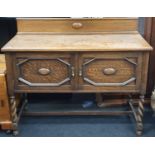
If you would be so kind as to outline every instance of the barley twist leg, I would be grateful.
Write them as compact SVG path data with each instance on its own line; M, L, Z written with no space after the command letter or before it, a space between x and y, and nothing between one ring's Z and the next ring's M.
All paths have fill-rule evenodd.
M10 103L11 107L10 105L11 109L11 114L13 125L13 135L16 135L14 136L18 135L18 121L17 110L17 106L15 98L15 96L11 96L10 99Z
M140 96L139 102L138 102L137 117L137 123L136 132L137 136L141 136L143 131L143 120L144 106L143 107L144 101L144 96Z

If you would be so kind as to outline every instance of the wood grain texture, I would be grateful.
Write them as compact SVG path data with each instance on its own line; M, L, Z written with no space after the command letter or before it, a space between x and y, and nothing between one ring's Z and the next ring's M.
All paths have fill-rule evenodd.
M14 97L16 93L119 93L141 95L139 100L138 109L139 111L135 117L137 125L137 134L140 135L142 131L143 100L146 90L149 54L152 48L137 31L137 19L133 18L113 18L93 19L89 18L81 19L76 19L64 18L58 19L48 18L44 19L40 18L32 19L17 19L18 32L16 36L7 43L2 49L2 51L6 52L7 78L8 86L8 94ZM45 112L44 114L52 115L81 114L85 115L89 114L94 115L99 114L103 114L102 112L76 111L76 110L69 113L68 111L62 112ZM57 83L68 76L70 80L60 85L53 85L53 83ZM70 63L67 68L65 64ZM108 114L113 114L113 112L109 112ZM52 86L48 84L52 82ZM15 111L13 116L16 116ZM136 119L139 118L139 123ZM37 114L41 114L39 111Z
M147 78L148 55L148 51L152 50L152 48L136 30L137 28L137 19L133 18L115 18L93 19L54 19L48 18L44 19L40 18L32 19L17 19L18 27L18 34L6 44L1 50L6 52L7 66L9 86L9 93L13 95L16 92L140 92L144 92ZM58 63L52 64L47 61L47 58L52 58L67 57L68 55L72 55L70 61L74 69L74 76L69 85L65 85L60 87L33 87L19 83L20 72L24 73L25 78L33 82L42 82L44 83L54 81L52 80L59 82L53 77L61 78L61 76L65 76L67 72L62 71L63 75L58 71L59 75L52 77L52 73L48 78L31 73L36 69L40 69L39 66L49 69L49 64L56 67L53 69L60 68ZM111 83L120 83L120 81L125 81L131 76L136 76L136 84L133 80L128 86L115 86L111 87L107 86L102 87L100 86L93 86L83 81L83 80L79 73L82 68L84 58L85 59L90 59L92 58L100 58L104 59L107 58L107 61L101 60L87 68L86 73L88 77L97 82L101 82L105 81ZM116 67L119 74L115 75L115 78L110 78L110 76L105 78L102 77L100 70L105 69L105 67ZM23 70L19 70L17 67L18 59L42 58L42 61L31 63L27 63ZM135 70L131 63L131 67L119 58L124 59L126 57L138 64Z
M0 56L0 74L4 75L6 70L5 57L2 53Z
M114 31L112 32L121 31L137 31L138 29L138 22L137 18L75 18L77 19L71 18L17 18L17 28L18 32L56 32L60 33L65 32L72 32L76 33L83 32L103 32ZM74 28L74 25L75 23L79 25L83 25L79 28Z
M142 77L141 75L144 71L142 69L145 65L143 67L143 64L141 60L143 59L143 53L141 52L123 52L125 53L119 52L103 52L102 54L98 52L99 53L92 53L88 52L90 53L85 53L81 54L81 58L79 59L80 63L79 64L79 68L84 68L83 75L80 79L79 85L81 90L89 90L93 91L97 90L102 92L103 90L108 92L115 91L119 90L121 92L125 92L132 90L132 91L136 91L136 90L140 92L142 91L140 86L141 86L143 82L142 82L146 77L146 75ZM127 80L135 76L136 80L123 86L96 86L84 80L84 77L96 83L122 83ZM103 71L104 68L110 68L115 68L117 72L113 75L104 75L102 71ZM84 64L94 58L96 59L88 64L83 67L83 63ZM135 65L133 64L131 63L135 63ZM147 56L146 59L148 60Z
M11 81L7 82L6 74L6 70L5 57L4 55L0 55L0 72L1 70L0 75L0 125L1 129L6 130L12 130L13 128L13 123L11 115L11 110L9 98L8 89L8 84L10 87ZM21 96L17 95L16 96L17 105L19 105Z
M5 59L4 55L0 55L0 125L1 123L1 122L10 121L10 116L9 103L7 91L6 75L5 73L6 69L5 63Z
M142 89L141 94L144 95L146 94L147 85L148 77L149 63L149 55L150 53L149 52L145 52L144 54L143 52L143 61L142 59L143 66L142 71L143 69L142 75L141 75L143 79L143 83L141 83L141 91Z
M152 47L143 39L141 35L137 33L129 34L113 34L109 33L111 34L104 34L84 35L86 34L80 35L59 35L39 34L18 34L2 48L2 51L6 52L10 51L24 51L29 52L33 51L40 52L51 51L49 52L56 51L73 51L71 52L80 51L130 51L137 51L142 50L140 51L148 50L152 50Z
M124 58L120 59L114 59L116 58L110 59L104 59L100 58L102 59L97 59L95 60L85 67L85 71L86 77L98 83L118 83L116 82L120 83L126 81L135 75L135 69L136 67L127 62ZM110 75L111 74L107 75L104 72L105 69L109 69L107 68L112 68L116 70L116 72L114 74ZM133 84L135 83L131 83L128 85ZM89 61L88 59L85 61Z
M73 54L65 53L66 54L62 53L61 54L55 53L49 54L51 53L40 53L36 54L32 53L18 53L14 59L13 70L15 70L14 74L15 84L16 89L25 89L25 88L34 90L33 89L37 90L39 88L43 90L48 90L48 89L54 92L56 90L60 90L64 91L73 89L74 86L73 81L74 83L74 78L72 74L75 71L71 68L76 65L75 64L74 58L75 59L72 55ZM36 86L35 87L31 87L27 84L21 81L19 81L19 77L33 84L38 84L45 85L40 87ZM38 70L40 70L40 68L45 68L49 70L50 71L48 75L42 75L38 73ZM67 78L68 80L59 85L59 83L66 80ZM50 84L55 84L55 86L50 86Z
M22 73L22 75L21 75L24 79L29 81L33 83L57 83L63 80L68 77L69 77L69 70L67 66L60 62L56 60L31 60L21 66L20 69ZM40 69L42 68L46 68L50 70L50 73L47 75L40 75L38 72L39 68Z
M58 52L52 53L17 53L13 60L12 70L14 70L12 77L14 77L14 82L15 92L41 92L45 93L50 92L48 93L55 92L114 92L139 92L144 91L145 88L141 89L141 85L145 85L146 81L147 74L146 76L147 63L145 67L145 62L148 61L148 53L143 57L143 52L139 51L140 52L135 52L131 51L125 52L115 51L117 52L102 52L102 54L99 52L76 53L73 55L65 52L57 53ZM68 82L58 87L53 86L51 87L46 86L42 87L37 86L33 87L29 86L28 85L18 81L19 77L23 78L30 82L35 83L41 82L42 83L57 82L63 79L68 76L68 71L65 66L58 62L54 60L51 61L47 60L53 58L60 58L71 64L75 68L74 71L75 76ZM93 58L97 59L89 64L85 69L84 73L86 77L97 83L106 83L104 82L113 83L122 83L128 80L133 77L135 77L137 81L133 81L123 86L94 86L89 83L83 80L83 74L81 77L79 74L80 70L83 68L83 64ZM38 75L38 69L41 67L39 66L53 70L56 73L45 76L43 75ZM103 69L110 67L114 68L118 71L113 75L107 75L109 76L103 74ZM17 64L25 59L30 59L37 59L33 61L28 61L23 65L18 68ZM147 59L145 60L143 65L143 59ZM23 75L21 76L20 71ZM127 58L129 60L124 60ZM136 65L131 64L135 63ZM142 68L146 68L144 70Z
M6 66L7 70L6 71L6 79L8 86L7 84L8 88L8 95L10 96L14 96L14 77L15 79L14 75L13 64L14 53L11 54L7 53L5 54Z

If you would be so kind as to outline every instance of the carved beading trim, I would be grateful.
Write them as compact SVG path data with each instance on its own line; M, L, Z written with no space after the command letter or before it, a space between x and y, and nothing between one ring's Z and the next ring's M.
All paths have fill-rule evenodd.
M124 86L136 80L136 79L137 78L133 77L128 80L121 83L97 83L89 79L84 77L84 80L89 83L95 86Z
M84 72L86 65L87 65L96 60L101 59L99 58L91 58L93 59L86 61L88 62L83 63L82 68L79 73L79 76L82 76L84 81L85 81L95 86L124 86L136 80L136 77L132 77L128 80L121 83L97 83L89 79L85 76ZM121 58L126 61L128 61L126 62L133 64L131 65L137 66L137 63L133 62L133 61L126 57L125 58ZM104 59L103 57L102 59Z
M69 79L71 78L67 78L62 81L58 83L32 83L22 78L18 78L19 81L22 82L27 85L33 87L51 87L51 86L55 87L60 86L65 83L71 80Z
M75 73L74 72L74 67L71 66L71 64L65 61L60 58L53 58L49 59L46 59L49 60L57 60L66 65L67 67L68 65L69 71L69 77L68 77L65 79L57 83L32 83L29 81L28 81L21 77L18 78L19 81L31 87L57 87L62 85L67 82L71 80L71 77L74 77ZM17 64L17 65L20 70L19 66L22 65L27 62L31 60L46 60L45 58L35 58L37 59L33 58L26 58L26 59L22 61Z

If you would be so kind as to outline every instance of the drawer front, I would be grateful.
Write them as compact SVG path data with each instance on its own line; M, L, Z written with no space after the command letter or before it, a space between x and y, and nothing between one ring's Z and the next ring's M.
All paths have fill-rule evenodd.
M22 90L26 89L31 90L36 90L37 92L43 90L49 90L54 89L54 90L58 89L65 90L71 89L72 84L72 80L74 76L74 69L72 63L71 55L67 55L60 54L62 55L56 54L29 54L23 55L21 54L16 56L16 62L15 66L16 74L16 85L15 85L17 90Z
M81 56L80 69L79 76L81 76L80 81L80 88L86 90L94 90L103 92L106 91L106 92L111 91L117 92L124 91L138 91L140 88L142 65L142 53L134 52L123 52L110 52L105 52L101 54L98 53L94 54L82 54Z

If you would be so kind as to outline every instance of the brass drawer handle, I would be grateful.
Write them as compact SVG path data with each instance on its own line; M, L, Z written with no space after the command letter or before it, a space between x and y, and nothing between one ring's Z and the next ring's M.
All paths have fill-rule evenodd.
M45 68L40 68L38 71L39 74L43 75L47 75L51 73L51 71L49 69Z
M107 75L114 75L116 73L116 69L112 68L105 68L103 71L104 74Z
M83 24L81 23L73 23L72 26L74 29L79 29L83 27Z

